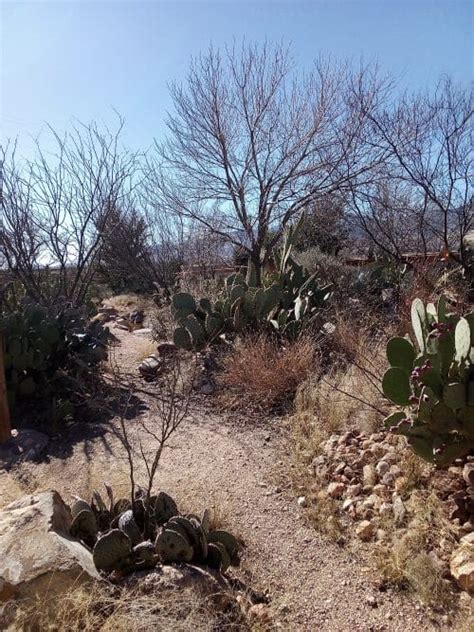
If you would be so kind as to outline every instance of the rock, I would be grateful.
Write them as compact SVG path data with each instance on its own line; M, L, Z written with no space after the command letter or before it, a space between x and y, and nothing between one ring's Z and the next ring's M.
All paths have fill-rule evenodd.
M372 464L368 464L363 466L363 479L364 485L373 487L376 481L376 472L374 467Z
M399 526L403 524L406 514L406 509L404 504L400 496L394 495L392 508L395 522L396 525Z
M0 602L6 600L13 596L32 598L47 593L48 599L66 590L72 585L76 585L96 579L101 579L95 568L90 551L69 536L69 528L71 521L70 511L56 491L48 491L33 495L26 496L6 506L0 513Z
M297 502L299 506L304 508L305 507L307 506L307 501L305 496L300 496L299 498L298 496Z
M392 473L388 472L382 477L381 482L382 484L387 486L391 486L393 485L395 481L395 477Z
M376 530L372 522L368 520L362 520L357 526L355 530L358 537L363 541L368 541L372 539L375 534Z
M347 488L347 496L350 497L354 497L360 495L360 494L362 490L362 485L360 484L355 484L353 485L349 485Z
M142 329L137 329L132 332L136 335L145 336L151 336L152 332L152 329L150 328L140 328Z
M100 322L104 324L110 321L111 320L111 316L109 314L100 312L91 318L91 322Z
M340 482L333 482L328 485L327 490L328 495L332 498L340 498L344 492L345 488L344 484Z
M130 313L129 319L133 324L137 324L138 325L143 323L144 321L144 311L142 310L135 310Z
M466 463L462 471L462 475L464 480L468 486L474 486L474 463Z
M393 511L393 507L391 503L385 502L383 502L380 506L378 510L380 516L381 515L382 516L391 515Z
M118 328L125 330L130 331L131 327L130 322L125 318L121 317L121 318L116 319L115 323Z
M6 469L10 469L13 465L19 462L35 460L40 456L47 446L49 442L48 436L34 429L13 429L11 433L11 438L0 446L0 466Z
M155 355L151 355L141 362L139 366L138 365L138 370L143 377L150 378L156 376L156 375L161 367L161 362Z
M375 469L376 469L377 475L381 478L390 470L390 466L387 462L382 460L378 462Z
M385 454L385 450L383 446L379 444L375 444L371 446L370 451L374 456L378 459L384 456Z
M170 342L165 342L158 344L157 349L158 354L163 357L176 355L178 351L178 349L174 343Z
M450 564L450 570L452 575L460 587L470 593L474 593L474 532L461 538L460 545L454 551L451 557Z

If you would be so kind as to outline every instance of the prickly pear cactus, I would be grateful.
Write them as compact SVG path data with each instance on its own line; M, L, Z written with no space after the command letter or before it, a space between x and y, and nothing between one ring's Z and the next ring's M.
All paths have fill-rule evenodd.
M141 488L136 492L133 503L125 499L115 501L112 489L107 485L108 506L99 492L94 492L91 504L76 496L71 508L72 521L71 534L93 549L93 560L98 570L107 573L114 571L124 574L139 570L154 568L157 563L190 562L210 566L224 572L231 565L237 566L239 562L239 543L230 533L220 530L210 530L210 517L207 509L200 518L195 514L179 515L176 502L165 492L149 496Z
M418 298L413 301L411 313L413 331L416 342L416 348L409 338L394 337L387 343L387 356L390 367L383 376L382 385L385 396L400 408L384 421L391 432L406 436L413 451L426 460L443 466L474 449L474 314L468 314L462 317L448 312L446 299L442 296L436 306L431 303L425 306Z
M105 571L118 570L129 563L129 557L132 551L132 546L129 538L124 532L118 529L114 529L98 538L93 550L93 560L96 567L99 571Z
M255 268L253 264L249 264L246 278L241 274L233 274L226 278L222 292L214 305L207 299L194 300L192 296L182 292L173 296L171 311L178 325L174 333L174 343L180 348L187 350L200 350L208 344L218 341L221 334L237 334L247 330L269 330L287 338L294 338L305 328L313 323L330 295L330 286L320 287L315 275L311 275L306 269L295 261L291 254L299 229L298 225L288 230L282 248L275 248L272 255L277 267L277 271L263 276L261 287L257 286Z
M178 508L173 498L169 495L162 491L158 495L154 504L154 512L156 521L158 525L162 525L168 521L171 518L179 513Z

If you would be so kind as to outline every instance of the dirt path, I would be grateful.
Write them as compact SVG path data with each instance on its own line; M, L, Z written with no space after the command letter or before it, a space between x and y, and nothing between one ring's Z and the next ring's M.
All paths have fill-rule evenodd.
M425 612L405 595L391 591L381 592L372 584L366 561L333 543L326 541L307 525L294 496L277 481L283 465L278 434L266 428L237 427L223 416L200 413L185 423L164 458L158 482L159 487L171 493L188 510L198 512L209 506L222 515L226 525L242 537L247 545L241 574L253 588L268 592L271 599L270 607L282 629L292 631L410 631L443 629L438 625L430 622ZM54 444L48 462L22 467L22 485L36 488L55 487L68 498L70 494L89 490L106 480L114 484L126 480L126 465L112 431L103 436L75 442L72 448L61 442ZM118 334L124 342L117 352L117 361L132 366L145 343L133 334Z

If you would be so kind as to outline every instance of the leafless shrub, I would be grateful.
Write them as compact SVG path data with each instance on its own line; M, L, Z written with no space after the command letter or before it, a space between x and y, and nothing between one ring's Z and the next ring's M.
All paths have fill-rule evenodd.
M236 398L249 397L252 402L267 409L283 403L293 396L299 384L304 381L314 367L317 359L314 342L309 338L302 337L281 347L275 340L262 335L249 335L237 341L235 348L224 361L224 369L221 379L223 384L232 389L236 394Z
M120 136L124 123L120 118L117 130L101 129L94 123L86 125L80 123L63 136L49 128L54 150L48 153L37 139L35 156L31 159L18 160L16 144L7 144L1 151L2 201L2 221L0 231L0 250L14 278L20 282L27 296L40 303L47 304L65 301L76 307L83 304L99 262L103 246L103 232L114 209L125 203L134 188L138 154L125 151L120 146Z

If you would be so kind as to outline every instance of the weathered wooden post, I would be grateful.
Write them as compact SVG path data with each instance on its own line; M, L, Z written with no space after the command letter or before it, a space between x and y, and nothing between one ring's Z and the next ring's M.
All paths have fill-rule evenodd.
M11 439L11 432L10 417L7 394L4 364L4 347L2 334L0 332L0 445Z

